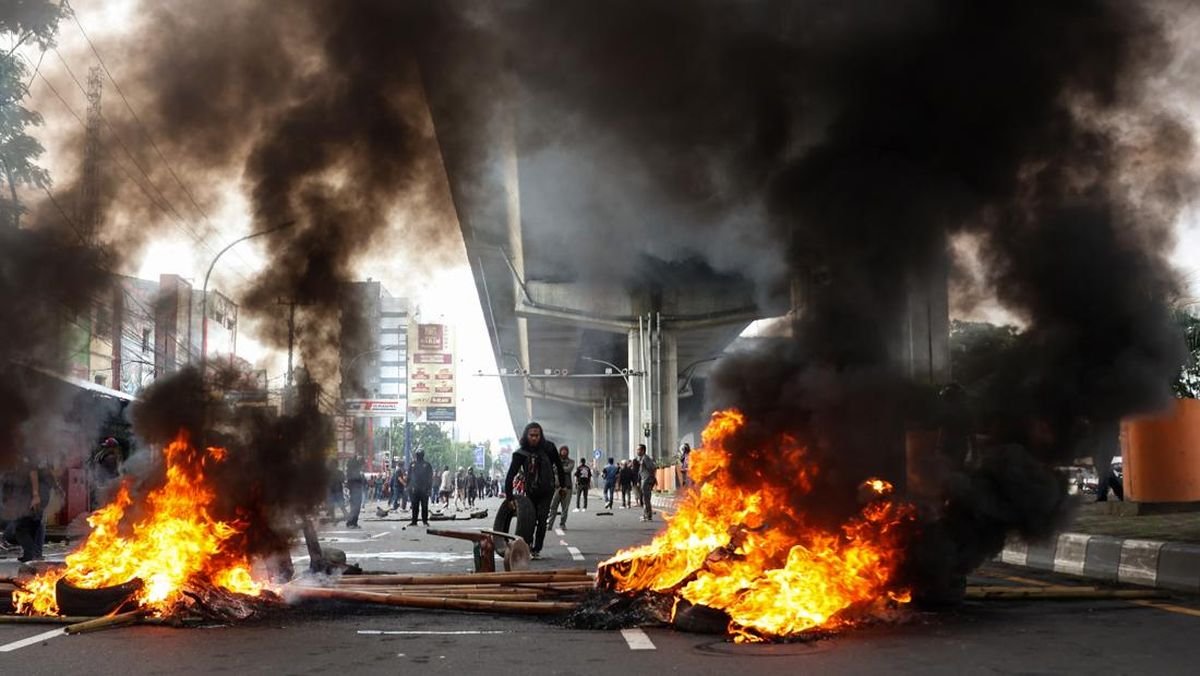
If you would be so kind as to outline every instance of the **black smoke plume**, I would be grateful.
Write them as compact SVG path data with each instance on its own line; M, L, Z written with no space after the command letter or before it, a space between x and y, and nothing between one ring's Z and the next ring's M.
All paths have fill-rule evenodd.
M187 368L148 387L131 411L135 434L158 448L184 435L197 453L212 445L228 450L224 461L208 465L207 476L216 488L212 516L216 519L245 525L232 549L264 558L286 556L291 539L299 528L298 517L313 514L325 499L327 486L326 449L331 445L333 432L329 417L321 414L315 384L302 377L297 384L296 404L280 416L257 407L236 406L214 399L211 388L197 369ZM150 476L139 477L149 485L162 483L164 466L150 465Z
M258 228L294 219L297 227L271 235L272 262L248 294L249 309L277 317L268 339L285 344L279 302L300 303L302 355L319 373L337 353L339 288L364 250L386 240L389 219L401 217L418 237L437 243L456 233L429 211L438 200L439 151L454 158L463 193L486 203L475 216L503 218L503 195L487 193L508 147L518 151L527 257L561 264L580 280L638 284L646 263L695 262L754 281L771 301L798 285L803 300L792 343L764 353L722 361L710 403L740 406L754 422L743 441L747 448L781 430L805 437L827 471L804 507L831 521L850 510L853 487L869 473L901 474L904 430L915 388L898 362L911 281L944 272L950 236L969 233L977 239L992 296L1026 321L1028 343L1004 369L1014 375L1014 403L980 425L998 451L947 484L947 507L913 548L918 570L937 551L946 576L967 570L998 546L1008 532L1045 533L1062 511L1050 465L1068 457L1081 428L1109 428L1116 419L1161 405L1183 353L1162 306L1178 284L1166 260L1172 226L1194 187L1191 131L1150 89L1174 58L1163 27L1178 5L1098 0L1034 3L935 0L758 2L686 1L343 2L310 0L279 7L231 2L156 2L145 5L138 87L159 135L204 173L241 172Z

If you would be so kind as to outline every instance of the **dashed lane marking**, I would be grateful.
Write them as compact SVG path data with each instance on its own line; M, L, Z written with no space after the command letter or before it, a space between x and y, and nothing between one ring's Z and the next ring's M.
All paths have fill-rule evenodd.
M572 546L568 546L567 549L571 553L573 560L578 561L584 561L585 559L583 555L580 550L576 547Z
M499 630L447 630L443 631L433 630L359 630L355 633L359 635L492 635L510 633L510 632Z
M8 652L39 643L60 636L65 635L65 628L60 628L45 632L0 646L0 652Z
M654 644L641 628L627 628L620 631L628 645L630 650L655 650L656 648Z
M554 530L555 534L561 537L565 537L565 533L562 528L556 527Z
M1132 600L1129 602L1137 605L1195 617L1200 617L1200 610L1154 600Z

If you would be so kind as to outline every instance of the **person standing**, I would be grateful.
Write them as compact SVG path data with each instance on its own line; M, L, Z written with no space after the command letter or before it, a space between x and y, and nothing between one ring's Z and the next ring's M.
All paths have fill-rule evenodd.
M560 476L557 485L550 509L550 515L548 521L552 524L557 514L559 519L559 528L566 530L567 515L571 502L572 486L570 477ZM570 467L569 448L564 445L558 449L560 461L563 467Z
M346 527L355 529L359 528L358 519L364 499L367 482L362 469L362 462L358 457L353 457L347 462L346 481L349 494L349 514L346 521Z
M602 469L603 489L606 509L613 509L614 496L618 479L619 470L615 464L615 458L609 457L606 466Z
M637 507L642 508L642 495L639 483L641 461L637 456L631 461L631 465L633 476L633 489L634 499Z
M586 511L588 504L588 496L590 489L592 473L591 469L587 464L585 458L580 458L579 463L574 473L576 488L576 512L581 510L580 504L582 500L582 509Z
M679 456L679 464L680 474L678 479L680 488L686 488L690 486L689 475L691 446L686 442L680 445Z
M4 502L2 516L10 521L5 531L5 536L20 545L22 552L18 559L21 563L42 560L45 537L44 517L47 505L54 487L53 474L48 468L41 466L31 457L23 456L17 466L5 475L3 485L0 489Z
M639 462L639 483L643 512L642 521L649 521L653 520L652 503L652 491L657 482L656 475L656 465L652 457L647 454L645 444L639 444L636 451Z
M433 485L433 477L434 471L432 465L426 461L424 451L417 450L408 472L408 488L411 493L412 515L410 525L416 526L419 516L424 525L429 526L429 500Z
M623 460L618 471L618 480L622 498L622 508L627 509L631 507L631 494L633 487L636 482L636 474L631 463L627 460Z
M338 511L342 511L342 518L348 518L348 514L346 506L344 488L345 476L335 460L330 460L330 474L328 487L329 499L328 509L330 518L336 521Z
M408 481L403 466L398 466L394 472L391 481L391 496L390 508L394 510L398 508L402 510L407 508L407 499L405 499Z
M505 478L504 491L506 501L513 501L513 485L518 473L523 471L525 479L525 494L533 503L536 517L533 543L530 550L533 558L539 558L544 544L550 505L555 491L555 475L564 480L566 471L560 461L558 452L553 443L545 438L541 425L531 421L524 429L518 448L513 454L513 458Z
M468 467L467 476L467 500L468 508L474 508L478 493L478 488L477 477L474 470L474 466Z
M441 476L440 493L441 502L447 510L450 506L450 501L455 489L455 477L449 466L445 465Z

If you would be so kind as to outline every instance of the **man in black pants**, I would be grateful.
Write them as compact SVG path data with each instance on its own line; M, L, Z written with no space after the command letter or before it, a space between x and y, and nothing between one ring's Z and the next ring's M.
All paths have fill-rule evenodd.
M520 446L515 452L505 479L504 492L506 500L513 501L513 485L518 472L525 472L525 493L535 508L536 522L531 552L532 558L539 558L544 542L550 507L555 491L555 475L561 485L565 485L569 478L567 471L561 464L557 450L553 443L546 439L539 423L531 422L525 428L520 441Z
M409 525L416 526L419 516L424 525L429 526L429 502L433 479L433 466L425 460L425 452L420 450L415 452L408 474L408 487L411 494L412 518Z
M586 463L585 458L580 458L578 467L575 469L576 489L576 511L586 510L588 506L588 496L590 491L591 477L591 469ZM582 507L579 506L582 500Z
M366 479L362 469L362 462L359 458L355 457L348 460L346 472L346 483L349 493L349 514L346 521L346 526L350 528L359 528L358 519L365 495Z

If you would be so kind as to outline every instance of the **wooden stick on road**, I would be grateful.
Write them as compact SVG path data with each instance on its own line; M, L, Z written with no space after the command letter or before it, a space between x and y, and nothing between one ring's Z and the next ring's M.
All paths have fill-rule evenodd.
M403 594L366 592L319 588L301 588L296 590L298 598L307 599L334 600L405 607L505 613L532 615L541 615L565 613L575 609L578 604L549 601L502 601L454 598L439 596L423 596Z
M145 609L140 608L132 611L98 618L66 626L63 631L70 635L75 635L108 629L133 623L139 620L149 612Z
M532 582L585 582L591 579L583 569L567 569L551 571L526 571L433 575L370 575L344 576L338 580L338 585L439 585Z

